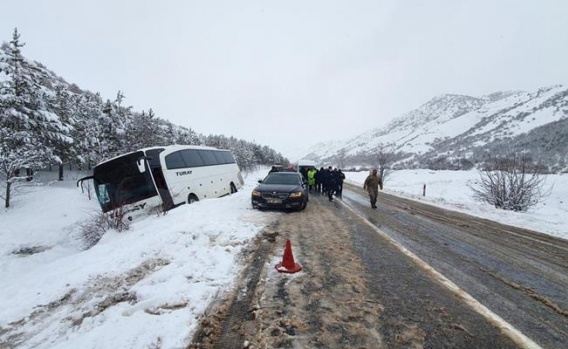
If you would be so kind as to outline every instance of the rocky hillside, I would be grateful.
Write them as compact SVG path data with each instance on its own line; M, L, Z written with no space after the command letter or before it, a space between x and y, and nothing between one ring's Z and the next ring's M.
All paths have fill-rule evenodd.
M414 110L394 120L388 124L348 140L322 144L312 147L317 150L303 156L321 163L333 163L342 167L360 165L372 165L373 154L380 150L397 153L398 157L395 166L402 168L459 168L462 163L477 164L488 154L495 154L507 151L526 152L552 172L568 172L567 150L568 146L568 87L558 85L553 87L542 88L535 92L499 92L480 97L448 94L436 97Z

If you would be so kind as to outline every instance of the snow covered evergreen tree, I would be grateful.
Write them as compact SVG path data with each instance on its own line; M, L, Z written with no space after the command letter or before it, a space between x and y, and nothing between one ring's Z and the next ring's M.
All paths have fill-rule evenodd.
M106 141L99 137L103 134L101 124L103 104L100 94L87 92L81 95L76 95L74 99L77 122L74 129L75 148L77 152L77 161L80 166L89 169L106 158Z
M130 108L123 108L122 103L124 96L121 91L118 91L116 99L112 102L108 99L104 106L100 118L101 129L100 127L98 138L104 142L101 149L104 157L113 157L131 150L125 139L126 127L128 123L126 118L130 113Z
M20 49L25 45L20 42L20 36L16 28L11 41L6 50L6 54L0 62L1 77L0 82L0 159L1 163L0 172L5 179L6 189L4 198L6 208L10 206L10 199L12 184L22 179L21 172L25 168L28 172L27 180L31 171L52 161L60 160L54 154L52 146L57 142L71 141L67 135L68 129L59 119L57 115L50 111L45 101L46 94L38 80L37 70L24 59Z
M51 106L63 124L68 125L67 128L70 138L55 138L53 146L54 154L58 159L57 163L59 168L59 181L63 180L64 166L66 163L70 163L76 156L76 150L74 147L73 135L78 136L76 133L73 133L74 129L73 125L77 123L75 119L76 111L74 108L73 98L69 90L63 85L59 85L55 87L55 95L50 98Z
M164 141L162 135L162 131L160 125L160 120L156 118L152 108L148 112L142 111L142 113L133 113L126 126L125 139L129 147L129 151L133 151L142 148L159 145L163 145Z

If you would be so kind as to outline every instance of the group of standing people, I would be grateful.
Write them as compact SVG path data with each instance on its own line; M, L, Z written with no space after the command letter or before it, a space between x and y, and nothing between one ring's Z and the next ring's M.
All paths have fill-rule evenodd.
M345 179L345 174L339 169L330 166L326 168L322 167L318 170L317 168L305 168L301 170L301 172L308 184L310 191L314 191L315 193L324 194L328 196L329 201L333 201L334 195L340 197L341 197L343 187L343 183Z
M317 168L306 169L301 171L308 183L310 192L312 189L317 193L322 193L328 196L329 201L333 201L333 195L341 197L343 188L343 183L345 179L345 175L340 169L329 167L327 168L322 167L318 170ZM383 182L376 169L373 169L369 175L364 181L363 188L367 190L372 208L377 208L376 203L378 195L378 189L383 190Z
M317 168L302 168L300 172L308 184L309 190L319 194L324 194L328 196L329 201L333 201L333 195L341 197L343 188L343 183L345 179L345 175L341 169L333 168L330 166L326 168L322 167L318 170ZM363 185L363 189L367 190L372 208L377 208L376 203L378 195L378 189L383 190L383 181L374 168L365 180ZM273 166L269 173L279 171L279 169Z

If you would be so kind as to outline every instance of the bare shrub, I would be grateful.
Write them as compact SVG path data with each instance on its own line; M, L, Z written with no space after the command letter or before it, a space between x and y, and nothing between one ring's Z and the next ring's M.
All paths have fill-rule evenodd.
M126 219L127 211L127 205L122 204L108 214L110 223L111 224L111 228L116 230L120 232L124 230L129 230L129 220Z
M81 238L85 249L88 249L96 245L107 231L113 229L120 232L129 229L129 222L123 220L125 214L118 214L117 216L116 211L112 213L102 213L97 214L90 219L81 224Z
M383 184L384 184L388 176L391 172L392 167L393 163L401 158L401 154L394 151L393 146L388 146L380 143L367 155L367 162L372 168L376 168L378 170L378 174Z
M108 229L106 228L105 223L106 219L105 214L101 213L84 222L80 226L81 233L80 235L85 249L88 249L96 245Z
M516 211L526 211L531 207L537 204L539 200L550 193L543 190L544 182L542 175L542 167L534 163L532 159L528 156L516 153L512 153L502 156L496 156L488 158L484 163L480 172L480 182L473 185L469 185L473 192L476 200L489 203L500 209Z

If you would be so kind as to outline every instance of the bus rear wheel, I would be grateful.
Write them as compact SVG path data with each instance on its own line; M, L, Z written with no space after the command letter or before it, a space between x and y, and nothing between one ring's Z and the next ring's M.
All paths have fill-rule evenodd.
M232 183L230 184L230 188L231 194L237 193L236 192L238 191L234 183Z
M194 203L200 200L193 194L190 194L188 197L187 203L190 204Z

